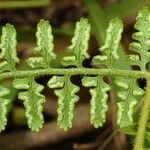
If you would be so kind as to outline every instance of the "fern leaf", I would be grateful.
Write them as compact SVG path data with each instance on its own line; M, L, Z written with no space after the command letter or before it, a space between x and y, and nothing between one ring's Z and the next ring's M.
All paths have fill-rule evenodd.
M16 32L13 26L9 24L6 24L6 26L2 28L2 32L1 41L0 47L1 51L0 58L4 60L1 64L0 62L0 72L6 71L7 70L11 71L15 71L15 67L17 62L18 64L19 60L16 53L16 43L17 45L16 36Z
M137 86L136 79L137 78L134 79L126 77L115 77L116 81L116 83L119 87L120 88L117 89L121 91L117 92L117 96L119 97L119 102L117 103L118 107L118 124L122 127L129 126L132 122L133 124L133 113L135 105L138 103L138 100L143 93L135 93L136 89L138 90L141 89ZM117 67L114 62L118 60L119 56L117 52L120 41L123 28L122 21L119 20L119 19L115 19L111 21L107 30L106 36L106 40L104 46L102 46L101 51L102 51L102 55L96 56L93 59L93 63L98 64L105 64L107 67L112 69L117 68ZM127 88L122 86L127 86ZM135 94L139 94L138 96ZM120 86L119 85L120 82Z
M88 43L90 36L90 27L91 29L89 22L88 24L88 20L86 19L81 18L79 22L77 22L75 30L73 39L72 40L72 45L67 48L67 50L73 54L73 56L68 56L63 58L62 60L62 64L65 66L71 65L79 67L82 67L82 63L84 59L89 58L89 54L87 53L88 47Z
M131 125L133 122L133 118L134 108L138 102L139 98L144 94L144 90L138 87L136 82L136 78L126 78L125 81L123 77L117 77L115 81L116 85L120 87L120 89L117 93L118 99L119 97L119 102L117 104L118 108L118 112L117 121L118 125L122 128Z
M42 91L44 87L41 85L36 83L33 77L28 77L30 78L18 79L17 79L13 81L13 86L17 89L22 89L27 90L23 92L19 92L18 97L20 99L24 101L25 109L26 107L26 112L25 114L28 120L28 122L29 128L30 128L34 131L39 131L40 127L41 129L44 122L44 121L42 113L43 108L42 106L45 101L45 97L39 93Z
M115 61L118 60L119 56L117 51L118 51L119 44L120 42L123 29L123 25L121 20L117 18L113 20L109 23L109 26L106 32L106 38L105 43L100 49L103 55L99 55L94 57L93 59L93 63L96 64L102 64L106 65L106 66L111 68L114 67Z
M27 63L30 67L35 68L43 67L44 68L48 68L50 67L50 63L53 58L54 60L56 56L53 51L54 48L53 43L53 39L52 30L50 25L49 22L42 19L38 24L37 29L36 35L37 39L37 47L33 49L33 51L35 54L39 54L41 56L37 57L32 57L27 60Z
M58 100L58 110L57 108L58 117L57 119L59 127L65 130L65 131L72 127L73 114L74 108L74 103L78 101L79 97L76 95L75 94L79 91L79 87L71 83L69 74L65 76L61 77L57 76L53 76L49 81L48 84L49 88L61 88L55 90L55 94L57 95L59 99Z
M10 93L9 89L5 88L1 86L0 87L0 111L1 109L0 114L0 131L4 130L7 122L7 115L6 117L7 113L7 107L11 100L9 99L3 98Z
M150 16L150 12L149 7L143 7L143 9L139 11L139 13L136 19L136 23L134 27L139 32L135 32L132 37L135 41L130 44L130 49L138 53L140 55L132 55L132 54L127 56L127 62L131 65L136 65L140 67L142 71L145 71L146 69L146 64L149 62L150 58L150 51L149 53L150 47Z
M102 126L106 119L106 111L108 110L107 101L108 96L106 92L110 90L110 86L103 81L103 76L99 76L99 75L95 77L87 77L87 76L82 79L82 82L83 86L88 87L94 87L90 89L91 98L90 105L91 122L91 124L93 124L95 128L97 128L101 126Z

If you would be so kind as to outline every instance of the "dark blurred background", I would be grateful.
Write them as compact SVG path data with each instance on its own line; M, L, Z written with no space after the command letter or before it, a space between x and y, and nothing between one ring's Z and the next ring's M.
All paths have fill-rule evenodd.
M32 54L32 50L36 45L36 37L35 39L36 26L41 18L48 19L53 28L54 41L55 47L55 52L57 55L57 61L53 62L53 67L62 67L60 61L62 57L66 55L65 49L69 45L74 32L75 23L82 17L88 18L92 28L91 36L89 44L89 52L91 57L89 60L85 60L84 65L86 67L91 67L91 63L90 61L93 56L99 53L98 49L104 42L105 38L105 34L109 21L114 18L118 17L122 19L124 23L124 28L123 37L121 42L125 53L129 52L128 45L132 41L131 36L134 31L134 25L136 16L139 10L144 6L150 6L150 0L0 0L0 33L2 26L9 22L14 25L17 31L17 35L18 45L17 44L18 55L21 60L21 64L17 67L21 69L26 69L25 60ZM107 114L107 121L102 128L95 129L90 125L89 112L89 105L90 95L87 89L82 87L81 82L81 76L76 76L71 79L73 83L80 85L81 89L79 93L80 99L78 103L76 104L73 128L66 132L59 129L56 122L57 116L56 110L57 100L56 96L53 94L53 90L47 88L42 92L46 96L46 100L43 112L45 121L44 126L38 133L33 132L28 129L26 118L24 117L25 110L21 101L17 97L17 91L12 88L9 81L4 82L11 90L12 105L9 109L7 126L5 131L0 134L0 150L26 150L30 149L37 150L124 150L131 149L134 137L128 136L119 130L116 124L116 106L113 92L109 93L109 100L108 102L109 110ZM46 86L46 82L48 81L49 77L46 77L37 79L38 82Z

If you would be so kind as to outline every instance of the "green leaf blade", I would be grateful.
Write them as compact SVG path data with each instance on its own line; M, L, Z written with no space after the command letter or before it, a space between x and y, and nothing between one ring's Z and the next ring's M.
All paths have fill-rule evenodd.
M95 128L97 128L103 125L103 124L106 120L106 112L108 109L107 102L108 96L106 92L108 92L110 90L110 86L103 81L103 76L98 76L94 77L84 77L82 80L82 82L83 86L88 87L94 87L90 89L91 98L90 105L91 122L92 126L93 124Z
M106 38L105 43L100 49L103 55L99 55L94 57L93 59L93 63L96 64L103 64L107 66L107 67L114 68L115 61L118 60L119 57L118 52L119 45L121 38L121 37L123 30L123 24L121 20L117 18L115 19L113 19L109 24L109 26L106 32Z
M140 97L141 96L144 94L144 90L143 90L137 86L136 79L137 78L129 78L117 77L115 81L116 85L120 87L120 89L117 93L119 100L117 103L118 109L117 122L118 124L121 128L129 126L133 123L133 116L136 104L137 104Z
M26 116L28 120L29 129L30 127L32 131L38 131L42 128L44 121L44 119L42 113L43 108L42 106L45 101L45 97L39 93L43 90L44 87L43 86L36 83L33 78L26 78L24 79L18 79L14 80L13 85L16 89L25 89L27 90L23 92L19 92L18 97L20 99L24 101L24 105L26 109L25 117Z
M73 65L78 67L82 67L83 60L87 58L89 58L89 54L87 53L88 47L88 43L90 36L90 28L91 30L90 24L89 24L87 19L81 18L79 22L78 21L75 28L74 37L72 39L72 43L67 49L68 51L72 53L75 57L71 56L67 57L64 57L62 60L62 64L65 66ZM72 60L71 62L73 63L70 63L70 61L71 59Z
M13 25L7 24L6 25L6 26L2 28L2 32L1 41L0 47L2 51L0 55L0 58L2 58L5 60L2 63L6 65L1 68L3 68L3 71L7 70L11 71L15 71L15 67L17 62L18 64L19 60L16 53L16 47L17 43L16 38L16 31Z
M0 111L1 109L0 114L0 131L4 130L7 122L7 107L11 100L9 99L3 98L10 93L9 89L5 88L1 86L0 87Z
M27 60L27 64L33 68L49 68L50 66L50 64L51 60L56 58L56 56L54 52L53 51L54 48L53 41L52 29L48 21L47 21L43 19L41 19L37 26L37 30L36 34L37 40L37 47L33 49L33 51L35 54L39 54L41 56L39 57L32 58L34 57L32 57ZM36 60L36 64L35 62Z
M149 27L150 21L150 12L149 7L143 7L143 9L139 11L139 13L136 19L136 22L134 27L137 31L132 36L133 40L136 40L132 42L129 47L131 50L137 52L139 54L140 58L137 62L134 62L134 59L131 59L134 57L129 58L131 57L127 56L127 63L131 65L134 65L139 66L142 71L146 71L146 66L150 59L150 54L149 50L150 44L150 25ZM135 56L137 56L138 57L136 53Z
M72 127L72 123L74 111L74 106L75 102L77 102L79 98L77 95L74 95L79 91L79 87L71 83L70 78L71 77L67 75L63 77L55 77L55 76L49 80L48 85L51 88L62 88L60 89L56 89L55 92L55 93L58 97L58 106L57 110L58 116L57 121L60 128L66 131L70 128ZM60 81L61 79L61 82L58 86L58 81ZM55 83L56 85L53 84Z

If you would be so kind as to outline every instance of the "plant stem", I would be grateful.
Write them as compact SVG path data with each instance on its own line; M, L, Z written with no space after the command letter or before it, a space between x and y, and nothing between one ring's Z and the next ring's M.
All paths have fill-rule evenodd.
M34 76L35 77L47 75L102 75L119 76L130 77L143 78L147 78L147 76L150 76L150 73L146 72L138 71L133 71L114 69L116 70L106 69L97 69L83 68L79 68L63 69L51 68L49 69L45 69L31 70L21 71L9 72L5 72L0 74L0 80L8 78L18 78Z
M14 9L27 8L40 7L44 6L48 6L48 5L50 1L48 0L35 0L37 1L33 0L27 1L23 0L25 1L6 1L0 2L0 10L5 9Z
M138 122L139 126L137 132L134 146L134 150L143 150L144 148L144 141L146 129L148 119L150 110L150 77L149 75L147 79L147 83L144 99L144 103L142 107L140 119L139 120L139 124Z

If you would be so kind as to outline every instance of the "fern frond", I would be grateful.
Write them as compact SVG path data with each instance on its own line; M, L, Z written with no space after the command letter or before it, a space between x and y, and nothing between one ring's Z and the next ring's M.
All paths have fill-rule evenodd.
M109 23L109 26L106 32L106 38L105 43L100 49L100 50L102 53L102 55L98 55L93 58L93 64L103 64L110 68L114 68L114 66L116 59L117 61L119 57L118 53L118 49L121 38L121 37L123 30L123 25L121 20L117 18L113 20ZM118 67L116 66L115 66L116 69Z
M135 32L132 37L135 41L130 44L130 49L138 53L138 55L134 55L132 54L127 56L127 61L130 65L134 65L139 66L142 71L145 71L146 69L146 64L149 62L150 58L150 51L149 53L150 47L150 12L149 7L143 7L143 9L139 11L139 13L136 19L136 22L134 28L139 31L137 32Z
M37 47L33 49L33 51L35 54L39 54L41 56L37 57L32 57L27 60L27 63L30 67L35 68L48 68L50 67L50 63L53 58L54 60L56 56L53 51L54 46L53 43L53 39L52 30L50 25L49 22L42 19L38 24L37 27L36 38L37 36Z
M89 54L87 53L88 47L88 43L90 36L90 28L91 30L90 24L89 24L87 19L85 19L81 18L79 22L78 21L75 28L74 37L72 38L72 42L71 46L70 46L66 49L73 54L73 56L69 56L65 57L62 59L62 63L64 66L68 66L73 65L73 66L82 67L83 60L87 58L89 58Z
M14 25L6 24L6 26L2 28L2 33L0 47L1 51L0 58L4 60L4 61L0 63L0 72L7 71L5 70L14 71L16 70L15 67L17 62L18 64L19 60L16 53L16 47L17 43L16 38L16 31L14 27L12 26Z
M0 131L4 130L7 122L7 107L11 100L9 99L3 98L10 93L9 89L5 88L1 86L0 87Z
M117 95L119 99L117 103L118 109L117 113L118 111L117 121L119 126L122 127L129 126L132 122L133 124L133 114L135 105L137 104L140 97L140 96L144 94L143 92L139 92L139 90L144 91L138 87L136 82L136 78L126 77L115 77L116 83L119 88L117 88L118 92L117 91ZM115 62L117 61L119 64L118 57L119 59L118 50L119 43L121 39L121 35L123 30L123 26L121 21L119 19L115 19L111 21L107 30L105 43L100 50L102 51L102 56L100 55L94 57L93 59L93 63L98 64L105 64L108 68L112 69L116 69L118 67L114 65L118 63L116 63ZM138 91L136 94L135 91L138 90Z
M18 97L20 99L24 101L24 105L26 109L26 113L25 114L28 120L28 123L30 129L31 127L32 131L38 131L42 128L44 121L42 113L43 107L44 106L42 106L45 101L45 97L39 93L43 90L44 87L41 85L36 83L33 77L30 77L22 79L17 79L13 81L13 85L16 89L20 89L27 90L23 92L19 92Z
M106 92L110 91L110 86L104 81L103 76L110 76L112 80L117 85L116 92L119 99L117 102L118 111L117 122L120 127L123 127L132 126L133 121L134 109L144 92L137 84L137 80L140 78L146 79L147 81L143 105L141 109L141 116L139 120L139 127L137 133L137 137L135 141L135 149L141 149L143 146L145 136L150 136L146 133L148 120L150 109L150 99L149 101L150 93L149 94L150 86L150 73L146 70L149 63L150 57L150 11L148 7L144 7L139 13L135 27L139 31L133 34L133 38L135 41L130 44L130 49L138 53L137 55L129 55L127 58L127 62L131 65L135 65L140 66L141 70L122 70L117 66L120 62L118 51L119 51L119 45L123 28L122 21L118 18L111 21L106 33L106 41L100 50L102 55L95 56L92 61L94 65L101 64L106 66L106 69L94 68L84 68L82 64L85 59L90 57L87 52L88 48L88 43L90 36L90 25L87 19L82 18L77 23L75 30L74 36L72 39L71 44L67 49L72 55L63 58L62 61L63 66L76 66L73 68L51 68L50 65L51 61L57 57L53 51L53 39L51 26L50 26L48 21L42 20L38 24L36 33L37 41L37 46L32 52L37 55L35 57L31 57L27 60L27 64L30 66L30 70L17 70L16 65L19 61L16 51L16 32L13 26L9 24L2 28L2 34L0 46L1 51L0 56L0 80L11 78L13 80L13 87L24 91L19 92L18 97L25 102L24 103L26 110L25 114L28 120L29 127L34 131L39 131L43 124L44 120L42 113L45 98L41 93L44 87L36 82L35 79L40 76L51 75L52 77L47 83L49 88L53 88L55 93L58 98L58 107L57 111L58 115L57 121L60 128L67 130L72 127L72 125L75 103L79 98L76 94L80 88L71 82L71 77L75 75L82 75L83 77L82 82L83 86L90 88L91 99L90 103L91 123L97 128L102 125L106 120L106 113L108 109L107 103L108 93ZM4 129L7 121L6 117L7 113L7 106L11 100L5 96L11 92L7 89L0 86L0 131ZM137 147L139 143L140 147Z
M138 53L140 55L128 55L126 61L131 65L136 65L140 67L142 71L145 71L146 70L146 66L150 59L150 55L149 50L150 42L149 37L150 39L150 29L149 25L150 21L150 12L148 7L144 7L139 13L136 19L137 21L134 28L138 30L138 32L134 33L132 37L137 42L132 42L130 45L130 49ZM117 92L117 94L119 98L119 102L117 103L118 107L118 116L117 121L120 126L123 127L131 125L133 122L133 118L134 108L135 106L138 102L140 98L144 93L144 91L138 87L136 81L137 79L132 77L128 78L121 77L117 78L116 79L116 84L123 89Z
M117 91L117 95L119 99L118 103L117 101L118 111L117 121L118 125L122 128L131 125L133 122L133 118L134 108L138 102L140 98L144 93L144 90L138 87L136 81L137 79L132 77L124 79L121 77L117 77L119 78L116 78L115 82L118 87L120 87L121 88Z
M106 119L106 111L108 110L107 101L108 96L106 92L110 90L110 86L103 81L103 76L97 75L99 76L93 77L91 77L87 76L82 79L82 82L83 86L88 87L94 87L90 89L91 98L90 105L91 124L93 124L95 128L97 128L101 126L102 126Z
M74 111L74 103L78 101L79 97L76 95L75 94L79 91L79 87L71 83L70 79L70 75L67 75L62 77L58 76L54 76L49 80L48 84L49 88L61 88L56 90L55 89L55 93L58 97L58 107L57 111L58 115L58 119L57 119L59 127L65 130L65 131L72 127L72 123Z

